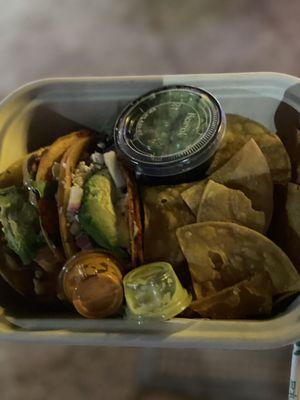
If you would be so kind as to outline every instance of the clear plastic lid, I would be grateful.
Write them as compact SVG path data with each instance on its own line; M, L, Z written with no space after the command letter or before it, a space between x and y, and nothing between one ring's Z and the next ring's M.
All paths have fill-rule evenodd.
M165 320L172 318L184 310L191 302L191 296L182 286L171 265L165 262L156 262L139 267L133 270L126 275L123 281L124 288L127 305L127 313L129 317L141 321L154 318Z
M205 163L215 152L218 147L225 128L225 116L218 101L209 93L199 88L181 85L163 87L152 91L137 99L128 105L118 119L115 128L115 142L117 149L126 161L133 166L137 174L156 177L161 176L172 176L184 173L194 169Z

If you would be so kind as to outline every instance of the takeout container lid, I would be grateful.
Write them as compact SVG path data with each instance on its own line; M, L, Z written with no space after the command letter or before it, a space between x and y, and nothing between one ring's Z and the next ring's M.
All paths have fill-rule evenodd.
M282 104L287 120L300 112L300 79L282 73L261 73L185 75L133 77L73 78L47 79L28 84L17 90L5 99L0 106L0 170L4 169L28 152L48 144L58 136L83 127L112 132L116 118L129 102L149 91L167 85L186 85L197 86L209 91L218 99L225 112L240 114L264 124L269 129L274 131L278 110ZM58 314L43 315L23 307L22 310L13 308L9 291L0 279L0 304L4 307L0 320L0 340L69 344L116 346L194 348L253 349L262 349L280 347L295 342L300 336L300 300L299 296L283 313L269 320L231 320L227 321L177 318L163 322L152 321L137 327L135 322L119 319L87 320L74 316Z
M136 172L138 176L159 177L176 177L181 174L187 174L193 170L198 169L212 157L219 145L225 131L225 115L221 106L216 98L209 92L200 88L186 85L169 85L148 92L127 105L117 120L114 130L115 143L120 154L125 160Z

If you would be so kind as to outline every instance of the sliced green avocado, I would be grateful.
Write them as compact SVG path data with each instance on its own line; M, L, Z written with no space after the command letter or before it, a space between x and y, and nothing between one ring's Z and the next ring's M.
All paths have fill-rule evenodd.
M118 219L114 204L116 196L114 184L107 170L103 170L96 173L89 178L85 184L84 189L84 193L82 203L79 212L79 221L84 231L102 248L116 252L118 252L120 245L118 237L118 226L117 221Z

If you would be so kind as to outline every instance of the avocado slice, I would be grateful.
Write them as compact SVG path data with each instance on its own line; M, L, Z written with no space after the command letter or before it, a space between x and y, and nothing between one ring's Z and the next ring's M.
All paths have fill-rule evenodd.
M114 252L124 256L125 252L121 248L122 244L122 240L120 236L120 224L118 212L116 208L117 200L117 192L112 179L107 170L101 170L92 175L86 182L84 188L84 193L81 206L79 212L79 221L82 228L100 247Z

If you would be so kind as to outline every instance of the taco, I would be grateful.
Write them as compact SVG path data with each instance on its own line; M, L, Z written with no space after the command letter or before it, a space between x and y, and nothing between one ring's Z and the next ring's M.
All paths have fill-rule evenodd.
M1 240L0 243L1 251L0 274L15 290L24 295L34 295L51 296L55 294L56 278L55 272L58 268L57 262L54 258L41 229L39 214L35 206L30 203L29 193L26 187L22 186L11 186L0 189L0 222L2 226Z
M81 250L97 247L107 250L125 261L131 259L131 267L135 267L143 263L142 242L142 226L138 192L134 178L119 161L114 151L103 149L103 143L99 145L90 135L79 139L66 151L60 163L58 195L59 220L60 232L65 255L68 259Z
M83 130L60 138L48 147L37 150L15 163L0 175L0 221L2 226L1 243L1 259L0 272L2 276L15 290L24 295L54 297L56 293L57 277L65 259L63 255L59 231L57 202L56 204L57 178L55 174L55 168L71 142L75 142L80 136L85 134Z

